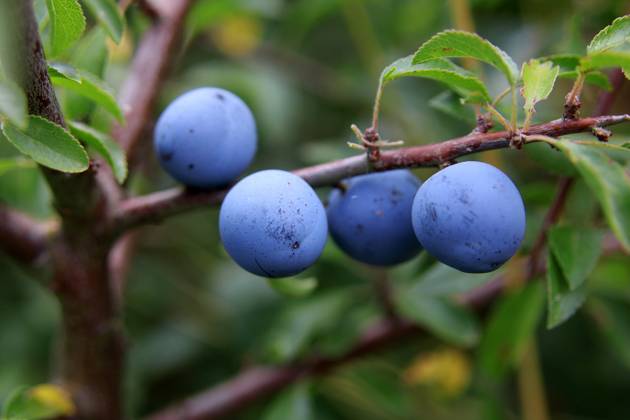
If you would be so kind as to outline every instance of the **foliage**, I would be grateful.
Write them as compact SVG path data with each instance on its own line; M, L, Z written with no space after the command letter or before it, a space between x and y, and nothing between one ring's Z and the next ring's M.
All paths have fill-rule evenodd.
M473 155L502 169L514 179L526 203L528 229L521 253L497 273L467 275L436 262L425 254L386 272L394 312L430 333L399 340L387 350L296 384L237 413L241 419L330 419L487 418L491 406L508 419L520 410L512 379L526 368L523 357L537 341L551 418L628 418L630 412L623 399L630 386L630 266L626 255L606 249L612 239L630 252L630 193L628 127L617 126L608 144L590 139L588 133L556 138L527 138L531 126L561 117L565 94L574 88L582 96L582 116L593 115L598 92L615 90L608 77L612 68L630 74L630 16L619 17L618 2L469 1L480 34L451 28L449 4L469 2L297 0L293 2L198 0L185 21L182 44L171 64L171 72L152 118L180 93L204 85L226 88L240 95L252 108L259 128L260 149L252 170L273 167L289 169L350 156L355 152L346 148L350 123L370 127L370 108L376 103L375 119L384 138L402 138L409 147L464 135L475 128L478 114L523 135L524 148L533 154L510 150ZM130 418L136 418L222 381L251 364L295 364L304 359L334 357L347 352L370 327L383 318L382 303L374 293L384 272L352 261L332 244L303 276L265 281L241 270L228 257L219 242L216 210L208 207L141 231L128 277L123 320L130 343L126 394ZM152 23L138 3L124 9L114 0L35 0L37 19L49 62L48 73L60 99L67 128L28 113L27 95L0 71L0 205L10 205L54 227L60 222L39 165L71 174L87 171L91 159L102 159L129 194L137 195L177 185L158 169L155 157L143 148L140 153L141 168L128 168L127 158L111 131L125 124L126 105L117 100L137 45ZM32 267L18 265L0 250L0 337L0 396L3 419L32 419L71 415L76 407L60 387L32 384L46 383L60 323L60 308L47 286L52 273L41 261ZM583 188L573 187L564 216L548 231L545 272L524 285L524 263L552 201L557 173L579 179ZM510 285L482 316L462 303L468 292L490 284L499 275ZM629 107L628 95L619 95L614 114L624 114ZM419 179L428 179L432 169L416 169ZM577 38L568 29L580 22ZM370 97L379 82L376 100ZM582 34L595 34L589 42Z

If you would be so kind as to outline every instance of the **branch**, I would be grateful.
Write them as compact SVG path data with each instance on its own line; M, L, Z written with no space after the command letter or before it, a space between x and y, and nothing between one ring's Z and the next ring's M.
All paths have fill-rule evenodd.
M48 230L46 226L17 211L10 209L0 203L0 248L9 255L18 260L24 263L32 263L45 253L48 249Z
M125 150L130 164L134 163L142 139L147 136L147 122L152 121L155 102L159 95L168 70L177 51L178 44L186 14L193 0L163 0L151 2L152 6L158 15L154 26L144 35L133 60L129 75L121 88L119 100L122 106L126 111L126 126L118 126L113 129L113 135Z
M129 198L121 202L118 208L114 213L107 228L109 234L115 236L129 229L148 223L156 223L170 216L182 213L193 209L220 203L228 190L201 192L175 188L138 197ZM433 144L399 149L395 151L382 152L379 161L372 163L374 169L380 171L398 168L426 167L437 166L454 160L459 157L478 152L509 147L511 134L506 131L487 133L472 133L466 136ZM333 185L342 179L368 172L369 168L365 155L361 155L295 170L295 174L302 177L314 187ZM527 134L536 134L554 137L581 132L590 132L593 126L609 126L630 120L630 115L608 115L574 120L557 120L531 127Z
M151 416L146 420L191 420L212 419L228 415L235 412L249 403L257 399L274 393L307 376L322 374L340 365L381 349L393 343L402 338L423 333L422 329L406 321L398 320L385 320L377 323L367 330L354 347L340 357L316 358L292 365L276 367L259 366L247 369L232 379L208 391L201 393Z

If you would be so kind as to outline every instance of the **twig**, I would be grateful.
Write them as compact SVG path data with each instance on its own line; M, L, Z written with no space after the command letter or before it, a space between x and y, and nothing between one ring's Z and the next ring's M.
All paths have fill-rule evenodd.
M153 2L156 12L160 14L155 24L143 37L142 41L137 50L130 69L129 75L121 88L119 100L126 113L126 125L114 127L113 135L125 150L130 166L134 164L142 138L148 134L145 130L148 122L152 120L153 108L165 78L167 70L171 66L181 34L181 27L192 0L163 0L159 2Z
M220 203L228 190L223 190L204 192L192 192L177 188L123 200L113 214L105 234L115 236L129 229L148 223L156 223L168 217L190 210ZM373 169L379 171L401 168L422 167L435 167L464 155L489 150L509 147L512 134L506 131L487 133L472 133L466 136L433 144L381 152L380 160L371 164ZM370 168L365 155L361 155L295 170L295 174L302 177L314 187L334 185L342 179L368 172ZM575 120L558 120L531 127L529 132L533 135L546 135L554 137L574 133L590 131L593 126L607 126L616 124L629 120L629 115L610 115L608 116L592 117Z
M9 255L22 262L28 264L34 262L48 251L48 233L49 229L43 224L36 221L24 214L0 204L0 248Z
M308 359L304 361L283 366L258 366L246 369L231 379L223 383L164 409L146 418L145 420L208 420L230 416L257 400L279 391L292 384L306 377L322 374L356 359L382 350L402 340L415 337L420 338L424 332L422 328L407 321L396 319L386 319L377 322L368 328L352 348L340 356ZM504 277L500 276L464 296L459 301L480 313L487 312L488 307L502 292L505 285ZM606 252L615 253L621 251L619 243L612 235L606 235ZM542 273L546 269L542 266Z

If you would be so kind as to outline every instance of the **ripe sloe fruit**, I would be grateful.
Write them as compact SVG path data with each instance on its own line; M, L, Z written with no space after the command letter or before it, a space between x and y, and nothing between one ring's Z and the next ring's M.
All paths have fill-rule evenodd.
M311 265L318 259L326 243L328 229L325 210L314 190L301 178L288 172L277 170L264 170L248 176L236 184L228 193L221 207L219 221L220 236L229 255L243 268L252 273L267 277L283 277L297 274Z
M415 233L419 241L428 252L442 262L461 271L474 273L494 271L515 254L523 238L525 229L525 213L523 201L517 188L505 174L493 166L480 162L462 162L448 167L436 173L421 186L414 200L412 211L412 220Z
M231 92L217 88L198 88L176 98L164 111L159 118L155 129L154 146L161 165L175 179L188 186L206 189L227 185L245 170L251 162L256 151L257 137L255 120L250 110L242 100Z
M336 187L330 195L327 213L331 235L340 248L356 260L375 266L390 266L406 261L417 255L421 248L414 234L411 219L411 209L414 197L421 183L409 170L395 170L358 176L341 181L345 191Z

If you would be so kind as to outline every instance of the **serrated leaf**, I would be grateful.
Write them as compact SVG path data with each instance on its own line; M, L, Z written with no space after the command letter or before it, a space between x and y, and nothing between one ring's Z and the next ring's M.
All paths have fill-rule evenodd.
M2 418L8 420L29 420L46 419L74 415L76 409L69 394L61 388L55 385L44 384L29 389L25 387L19 389L13 392L3 405Z
M401 291L396 294L395 304L397 309L402 316L425 327L437 336L453 344L466 347L473 346L479 340L479 327L477 319L469 310L444 297L428 297L421 294L411 293L407 290Z
M606 154L612 154L617 159L624 156L628 156L628 149L608 143L547 140L547 142L553 145L565 153L581 175L598 200L613 232L626 250L630 251L630 177L623 167Z
M494 378L499 378L505 374L509 368L515 365L522 356L527 344L535 332L544 307L544 296L542 282L535 281L518 290L502 297L493 308L478 350L478 361L480 369L488 376Z
M21 130L10 123L3 123L2 130L4 135L19 151L30 157L41 165L64 172L76 173L85 171L89 165L89 159L87 153L78 141L69 133L61 127L43 118L35 116L30 116L27 130Z
M505 75L510 85L514 86L518 79L518 68L512 59L503 51L488 41L473 33L462 31L448 30L439 33L431 38L420 47L413 57L412 64L418 64L427 61L439 58L456 57L464 57L476 59L487 63L495 67Z
M547 98L553 89L554 84L559 72L559 66L553 65L550 61L542 62L533 59L523 64L522 71L522 81L523 83L522 94L525 100L524 108L527 113L533 113L535 104Z
M93 101L107 110L120 122L124 122L124 116L110 88L106 86L104 82L96 77L80 70L74 69L70 66L66 65L63 66L63 71L60 71L59 65L49 66L49 74L54 85L66 88L79 94ZM74 73L70 73L70 69L74 70Z
M80 122L69 122L70 132L76 137L91 147L104 158L108 162L117 181L121 184L124 182L127 176L128 168L125 153L115 140L114 140L107 134L94 129Z
M622 51L602 51L583 57L580 62L580 72L588 72L599 69L608 68L614 68L618 67L624 69L630 68L630 52Z
M458 66L447 60L441 59L426 61L419 64L412 64L412 56L408 56L398 60L386 67L381 76L381 82L383 86L393 80L403 77L420 77L432 79L443 83L470 102L492 102L487 89L481 80L472 73Z
M313 410L310 393L310 385L307 383L298 383L284 391L276 397L262 415L262 420L279 420L294 419L307 420L314 419L314 415Z
M85 18L78 0L46 0L50 18L51 32L51 55L56 56L62 53L76 41L80 38L86 26Z
M20 157L13 158L6 158L0 159L0 176L4 175L7 172L18 169L27 169L36 167L35 163L31 160Z
M547 301L548 305L547 328L552 329L569 319L582 305L586 298L586 286L584 282L577 288L573 290L569 289L568 281L564 276L559 264L553 253L549 251L547 262Z
M22 129L26 127L28 119L27 118L27 100L21 88L16 84L7 80L0 80L0 114L5 116L11 122Z
M118 44L121 40L124 29L124 19L120 10L120 9L114 0L84 0L85 5L96 18L101 25L105 28L107 32L114 42Z
M291 297L301 297L306 296L313 292L316 288L318 283L316 278L312 277L306 278L301 278L289 277L287 278L270 278L266 280L274 290L283 295Z
M587 48L588 55L598 52L609 50L619 47L630 39L630 14L616 19L609 25L603 29L592 39Z
M565 279L567 280L570 290L574 290L581 286L595 267L601 253L601 242L603 234L600 230L584 228L576 228L568 226L556 226L551 229L549 233L549 244L551 252L553 253Z

